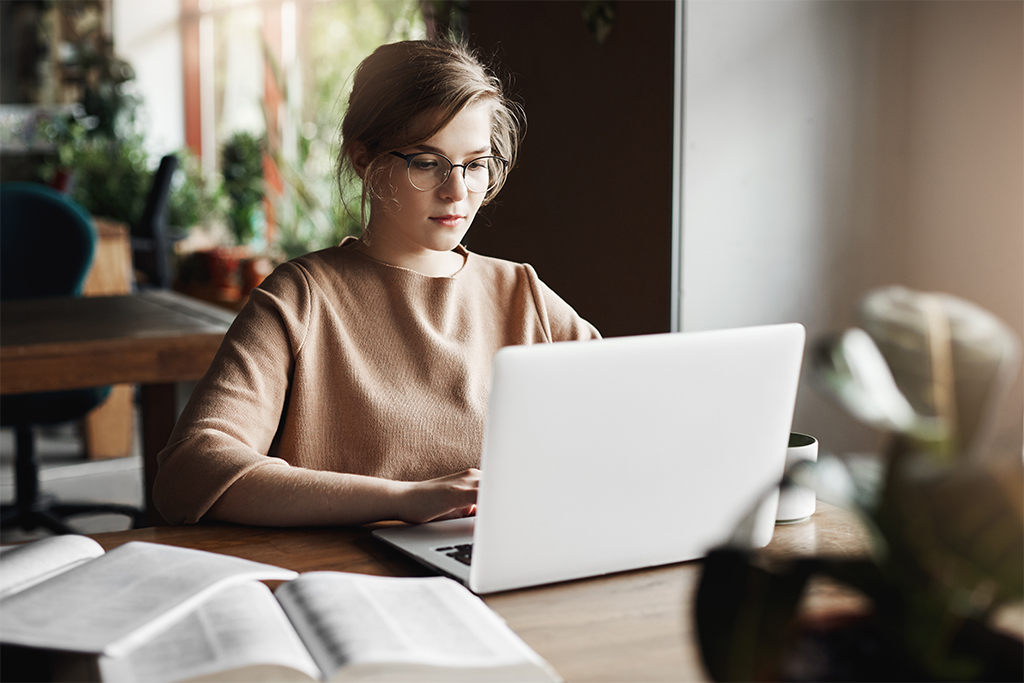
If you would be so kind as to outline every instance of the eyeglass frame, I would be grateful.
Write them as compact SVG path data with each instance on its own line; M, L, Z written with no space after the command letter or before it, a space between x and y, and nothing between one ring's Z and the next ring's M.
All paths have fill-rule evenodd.
M448 162L450 167L445 175L444 179L436 186L427 190L420 189L413 184L410 177L410 184L419 191L427 192L432 191L442 186L447 182L455 168L463 168L463 183L467 182L465 174L468 165L481 159L496 159L502 163L502 170L507 173L508 170L509 160L496 155L486 155L472 159L463 164L455 164L445 155L438 152L418 152L410 154L403 154L397 151L393 151L389 154L404 160L407 165L407 173L411 168L412 159L418 156L428 154L441 157ZM497 184L482 191L470 190L467 183L467 191L477 194L482 194L492 191Z

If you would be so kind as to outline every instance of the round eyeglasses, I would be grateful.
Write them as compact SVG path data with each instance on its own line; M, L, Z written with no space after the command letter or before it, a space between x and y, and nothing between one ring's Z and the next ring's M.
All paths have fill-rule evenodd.
M473 159L463 164L454 164L444 155L436 153L426 153L402 154L398 152L391 152L391 154L406 161L409 180L413 187L422 191L433 190L445 184L454 168L462 168L464 180L468 191L475 193L489 192L501 183L509 163L506 159L496 156L486 156Z

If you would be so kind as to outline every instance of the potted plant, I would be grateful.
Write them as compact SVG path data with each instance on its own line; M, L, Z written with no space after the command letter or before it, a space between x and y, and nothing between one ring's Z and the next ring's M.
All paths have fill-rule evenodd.
M233 246L222 245L202 250L189 256L182 264L182 286L198 296L219 302L230 307L238 307L254 285L252 276L245 277L246 266L253 258L254 246L264 239L266 223L263 209L265 192L263 167L266 142L264 137L245 131L240 131L231 135L221 148L222 180L219 192L223 213Z
M263 203L265 191L263 168L263 161L266 144L265 138L245 131L240 131L233 134L224 145L221 152L223 189L228 199L227 217L229 226L238 246L250 246L257 237L261 237L265 226Z

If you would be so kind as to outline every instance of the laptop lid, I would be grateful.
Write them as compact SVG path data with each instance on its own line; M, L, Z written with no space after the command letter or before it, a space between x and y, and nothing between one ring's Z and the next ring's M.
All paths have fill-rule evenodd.
M477 593L486 593L694 559L733 536L738 524L782 477L805 340L803 326L789 324L704 332L663 334L504 348L495 355L481 465L482 475L473 530L473 557L466 584ZM390 542L404 530L429 537L428 546L452 547L444 528L468 533L467 521L455 520L416 527L395 527L380 535ZM774 530L775 499L768 496L756 518L747 544L753 547L766 545Z

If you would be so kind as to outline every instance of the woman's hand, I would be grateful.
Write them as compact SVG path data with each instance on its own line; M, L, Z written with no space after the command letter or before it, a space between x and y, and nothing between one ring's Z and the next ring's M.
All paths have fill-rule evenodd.
M459 473L420 482L405 482L399 498L399 519L411 523L419 523L470 516L474 514L480 475L479 469L471 468Z

